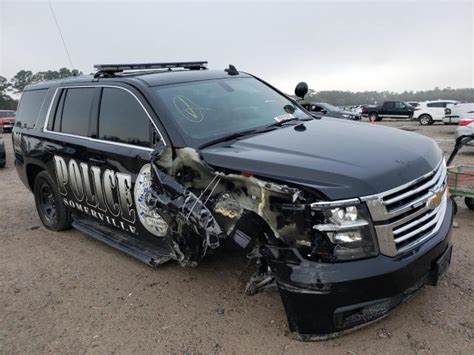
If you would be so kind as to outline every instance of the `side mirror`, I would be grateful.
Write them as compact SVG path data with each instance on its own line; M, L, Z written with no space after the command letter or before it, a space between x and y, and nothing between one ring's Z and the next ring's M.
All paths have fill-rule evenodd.
M308 92L308 86L305 82L301 82L299 83L298 83L295 89L295 95L300 98L303 99Z
M320 112L325 115L327 114L327 110L323 109L320 111Z

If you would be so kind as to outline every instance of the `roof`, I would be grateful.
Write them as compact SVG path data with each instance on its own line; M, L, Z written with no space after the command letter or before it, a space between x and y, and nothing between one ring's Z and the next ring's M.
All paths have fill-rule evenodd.
M228 78L251 77L248 73L240 72L238 75L232 76L223 70L162 70L156 71L141 71L118 73L114 76L109 78L100 78L97 82L109 82L113 81L132 82L137 80L146 85L151 87L156 86L205 80ZM52 86L64 84L92 82L90 81L97 80L91 75L86 75L41 82L29 85L24 90L35 90L48 88Z
M237 77L250 77L250 75L246 73L240 72L239 75L232 76L223 70L174 70L172 71L156 71L152 73L148 73L126 74L122 76L118 75L117 77L132 77L140 80L144 82L149 86L155 86L164 85L187 82L205 80L219 79Z

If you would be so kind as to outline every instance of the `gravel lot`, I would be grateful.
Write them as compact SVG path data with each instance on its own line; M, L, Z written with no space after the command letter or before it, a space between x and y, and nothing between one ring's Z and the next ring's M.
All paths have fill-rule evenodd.
M460 226L453 231L454 250L450 269L438 288L426 287L413 299L379 322L340 338L324 342L302 343L284 336L287 329L285 314L277 292L260 294L250 297L241 294L242 285L247 279L241 275L246 265L242 259L228 250L209 258L196 269L183 268L175 263L169 263L157 269L153 269L75 230L58 233L45 230L37 216L32 195L19 181L14 167L10 134L2 134L7 148L7 168L0 170L0 319L0 353L199 353L331 353L344 354L389 353L474 353L474 212L469 211L460 200L456 221ZM413 122L393 121L380 124L411 130L433 137L447 153L452 149L455 126L438 125L424 128ZM462 153L457 161L474 164L474 148Z

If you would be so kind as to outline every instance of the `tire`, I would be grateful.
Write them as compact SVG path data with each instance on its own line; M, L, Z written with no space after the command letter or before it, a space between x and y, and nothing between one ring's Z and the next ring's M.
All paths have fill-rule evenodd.
M419 117L419 121L420 125L424 126L431 125L433 124L433 120L431 116L427 114L424 114Z
M373 122L376 121L381 121L381 119L382 118L378 117L377 113L370 113L369 116L369 121Z
M465 198L465 203L467 207L471 210L474 210L474 198L466 197Z
M42 171L37 176L34 182L34 192L35 202L38 214L44 226L48 229L55 231L59 231L71 228L72 219L70 212L64 204L53 179L46 171Z
M452 205L453 209L453 214L456 215L458 211L458 206L456 200L452 197L449 198L451 199L453 206Z

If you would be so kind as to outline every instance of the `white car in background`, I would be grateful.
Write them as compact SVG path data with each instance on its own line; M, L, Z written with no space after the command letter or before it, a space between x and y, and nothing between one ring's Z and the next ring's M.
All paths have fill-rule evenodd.
M432 101L420 102L415 108L413 119L418 120L421 125L431 125L436 122L442 122L445 116L445 108L449 105L458 103L454 100L438 100Z
M446 124L459 124L460 119L467 118L472 118L474 115L474 103L455 103L457 104L448 105L445 110L445 116L442 121Z

